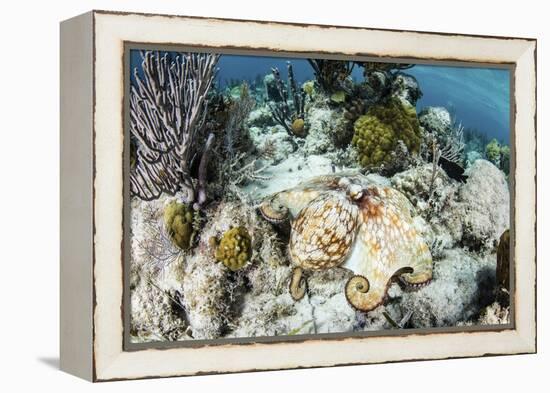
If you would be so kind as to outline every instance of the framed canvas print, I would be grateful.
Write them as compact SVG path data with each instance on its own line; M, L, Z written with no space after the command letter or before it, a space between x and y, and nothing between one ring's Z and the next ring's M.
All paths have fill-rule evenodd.
M536 201L536 43L535 39L482 36L93 11L61 23L61 368L67 372L95 381L465 357L536 352Z

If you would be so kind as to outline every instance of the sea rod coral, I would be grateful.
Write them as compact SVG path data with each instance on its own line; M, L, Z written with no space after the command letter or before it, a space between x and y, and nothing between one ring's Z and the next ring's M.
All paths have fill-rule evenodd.
M350 90L349 83L350 83L349 79L354 67L354 63L347 61L340 61L321 59L307 59L313 69L316 79L316 83L322 92L328 95L336 93L348 91Z
M307 131L305 127L304 108L306 92L297 87L293 71L292 65L289 61L287 64L288 80L288 87L292 101L292 105L288 99L289 93L281 79L280 72L276 67L271 70L274 77L274 84L278 97L270 106L273 118L279 124L291 135L301 137L305 136Z

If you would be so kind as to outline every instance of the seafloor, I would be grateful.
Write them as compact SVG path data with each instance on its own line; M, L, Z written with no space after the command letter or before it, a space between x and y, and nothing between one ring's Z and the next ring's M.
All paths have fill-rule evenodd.
M385 69L384 99L380 89L362 94L346 91L329 94L313 81L304 83L302 124L290 124L290 131L276 119L273 112L279 98L271 94L273 75L256 84L236 84L214 93L205 124L216 131L216 141L208 163L207 201L198 208L189 206L179 211L190 223L191 236L175 239L175 218L166 212L185 199L181 192L163 194L148 201L134 195L131 199L131 340L135 342L269 336L509 323L508 291L497 281L497 253L501 235L508 229L510 220L509 186L504 154L492 154L492 147L473 131L466 133L444 107L426 107L414 115L418 122L419 146L405 146L405 154L395 145L380 165L361 158L361 144L357 142L360 120L376 112L368 110L388 102L414 108L422 90L415 79L404 71ZM387 293L378 306L366 312L353 307L346 298L345 287L353 272L341 267L303 271L306 288L303 298L295 301L289 290L293 267L289 254L289 223L269 222L259 211L260 204L275 193L293 188L318 175L361 174L371 184L400 191L410 202L412 225L429 250L433 270L431 280L418 288L407 286L397 279L390 281ZM446 158L446 145L459 157L447 156L451 164L433 156ZM230 229L241 234L233 243L228 242ZM227 244L241 247L233 260ZM290 109L296 106L290 98Z

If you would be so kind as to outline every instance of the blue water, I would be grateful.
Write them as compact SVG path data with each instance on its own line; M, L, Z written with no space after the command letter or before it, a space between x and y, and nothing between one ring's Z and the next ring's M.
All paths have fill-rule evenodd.
M418 81L423 94L417 105L419 111L426 106L445 106L463 126L474 128L491 138L495 138L509 145L510 125L510 72L504 69L488 68L458 67L423 65L417 65L405 71L415 77ZM287 76L287 62L291 61L297 82L301 83L314 78L313 71L306 59L291 59L276 57L222 55L218 64L219 69L217 77L218 86L222 87L232 79L238 79L253 82L258 75L262 77L271 72L271 67L277 67L285 81ZM130 62L132 69L139 66L141 62L139 51L132 50ZM353 75L354 80L362 80L362 70L356 66Z
M491 138L495 138L509 145L510 125L510 71L502 69L418 65L406 71L418 80L423 96L416 105L420 109L425 106L444 106L466 127L476 128Z
M508 70L491 68L456 67L424 65L418 65L405 71L414 76L418 81L424 96L416 103L419 111L426 106L444 106L466 127L476 128L490 138L495 138L508 145L510 132L510 75ZM253 80L257 74L264 75L271 72L271 67L277 67L281 72L282 77L286 78L287 60L291 61L297 81L303 82L314 77L313 72L306 59L286 59L269 57L223 55L220 60L218 78L222 85L230 79L238 79ZM354 80L362 80L362 70L357 66L353 74Z

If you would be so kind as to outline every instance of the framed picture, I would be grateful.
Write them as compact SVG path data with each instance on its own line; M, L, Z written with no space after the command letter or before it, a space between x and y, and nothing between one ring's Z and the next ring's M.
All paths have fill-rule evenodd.
M81 377L96 381L496 355L536 352L536 128L536 39L434 33L94 11L61 23L61 369Z

